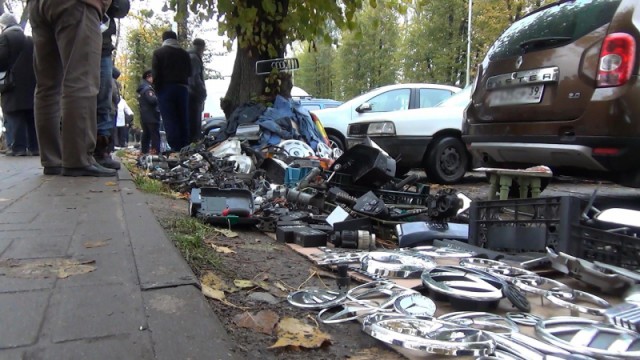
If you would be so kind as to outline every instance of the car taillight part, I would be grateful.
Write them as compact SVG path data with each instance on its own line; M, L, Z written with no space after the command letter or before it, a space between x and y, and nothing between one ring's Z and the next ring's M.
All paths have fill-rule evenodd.
M612 33L605 37L602 46L600 54L598 71L597 76L597 87L612 87L624 85L630 79L635 61L636 44L634 39L630 34L624 33Z
M207 119L210 117L210 113L206 112L203 114L203 116L206 120Z

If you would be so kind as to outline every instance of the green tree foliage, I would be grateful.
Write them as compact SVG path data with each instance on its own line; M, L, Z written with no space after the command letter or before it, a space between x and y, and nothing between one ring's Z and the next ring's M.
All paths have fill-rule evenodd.
M295 74L295 84L301 87L315 97L324 98L335 98L334 83L336 76L332 66L336 53L335 47L331 44L327 44L323 42L312 44L304 43L301 50L295 53L300 62L300 68Z
M366 6L356 14L355 30L344 33L337 51L337 57L333 68L336 75L336 98L347 100L361 93L381 86L395 83L400 71L398 46L401 41L401 29L398 14L397 3L387 2L376 7Z

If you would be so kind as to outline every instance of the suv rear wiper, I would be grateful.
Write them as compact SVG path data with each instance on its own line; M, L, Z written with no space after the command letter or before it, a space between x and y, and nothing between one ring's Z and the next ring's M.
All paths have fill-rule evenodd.
M552 47L561 44L570 42L574 39L570 37L563 37L560 36L556 37L550 37L536 38L525 41L519 44L519 47L525 52L529 51L529 50L537 48Z

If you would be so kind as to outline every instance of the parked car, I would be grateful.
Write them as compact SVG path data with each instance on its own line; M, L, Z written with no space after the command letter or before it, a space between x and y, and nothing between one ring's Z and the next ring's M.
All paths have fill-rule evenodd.
M463 113L470 100L471 86L468 87L433 107L378 113L376 118L361 119L349 125L347 143L349 148L369 137L392 157L398 159L396 174L403 174L413 168L424 168L430 182L445 184L451 184L459 182L464 176L467 171L470 157L461 138L461 129L463 118Z
M342 102L330 99L316 98L309 97L307 98L302 98L299 100L302 106L308 110L312 111L331 108L335 108L344 103Z
M335 108L312 111L322 122L333 147L344 150L346 146L347 127L351 122L379 119L382 113L432 107L461 90L460 88L452 86L431 84L398 84L380 87L350 100Z
M640 187L640 162L635 160L640 151L640 84L638 76L640 56L640 5L637 0L582 0L556 2L534 11L511 25L493 44L479 68L471 104L465 113L463 138L472 153L489 166L508 167L526 167L532 165L547 165L557 173L565 173L592 178L607 177L624 185Z

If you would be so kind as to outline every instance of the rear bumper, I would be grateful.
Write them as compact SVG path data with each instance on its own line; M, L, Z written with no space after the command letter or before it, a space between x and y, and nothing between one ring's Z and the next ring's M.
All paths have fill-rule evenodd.
M373 141L395 159L400 159L397 166L406 167L419 167L423 166L423 159L427 148L431 140L431 137L417 137L395 136L389 136L385 137L369 137ZM350 148L365 141L365 138L357 137L351 137L347 139L347 147Z
M570 142L560 142L557 137L517 137L517 141L510 141L509 137L501 137L467 136L463 138L474 157L482 160L486 163L518 164L527 165L545 165L557 169L576 169L605 172L619 172L640 169L640 163L635 160L640 151L640 138L592 137L582 137ZM599 152L594 153L594 149L607 149L612 153L606 154Z

